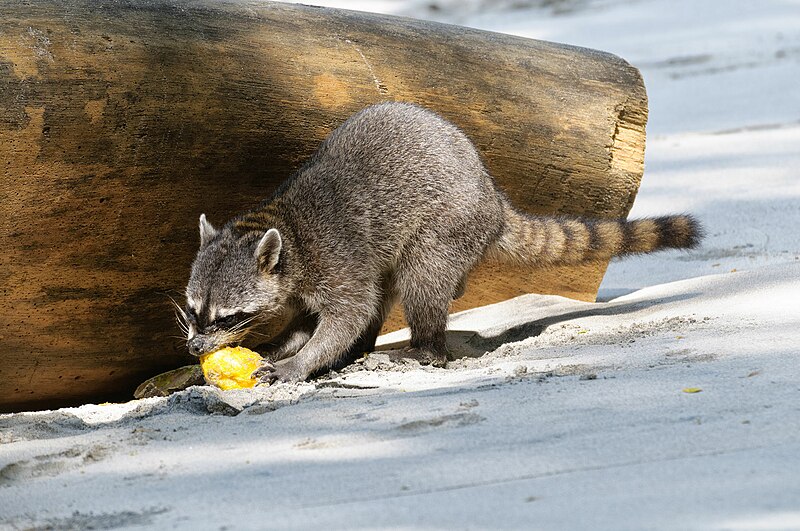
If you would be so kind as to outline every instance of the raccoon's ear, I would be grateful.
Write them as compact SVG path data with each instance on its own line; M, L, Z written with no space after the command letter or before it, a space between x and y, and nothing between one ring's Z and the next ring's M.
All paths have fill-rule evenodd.
M205 214L201 214L199 220L200 244L201 248L206 245L217 235L217 231L207 220Z
M256 247L255 256L258 261L259 267L265 273L270 271L274 268L278 261L282 247L282 240L280 234L277 229L273 228L267 231L261 239Z

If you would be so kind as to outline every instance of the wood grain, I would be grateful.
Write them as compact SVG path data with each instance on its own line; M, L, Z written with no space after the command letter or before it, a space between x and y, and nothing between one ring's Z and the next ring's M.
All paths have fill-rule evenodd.
M127 397L145 378L187 362L167 297L179 298L198 242L196 223L202 211L216 224L259 202L310 155L322 139L349 115L369 104L386 100L412 101L434 109L461 127L475 142L494 176L516 205L532 213L566 213L623 218L630 209L642 174L647 106L640 72L616 56L586 49L413 20L269 2L144 0L100 3L86 0L5 1L0 9L0 299L0 411ZM496 268L478 270L456 310L494 302L526 292L555 293L586 300L594 299L603 268L563 268L538 272Z

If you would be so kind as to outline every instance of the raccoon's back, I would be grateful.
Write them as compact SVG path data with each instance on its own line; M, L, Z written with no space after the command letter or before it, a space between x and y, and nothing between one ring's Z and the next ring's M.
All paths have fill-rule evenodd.
M327 138L306 166L300 170L283 192L281 199L303 210L302 217L308 229L337 244L345 244L355 249L368 249L380 256L394 257L404 245L427 227L457 223L462 216L472 216L483 209L501 211L498 195L473 145L458 128L431 112L411 104L385 103L367 108L351 117Z

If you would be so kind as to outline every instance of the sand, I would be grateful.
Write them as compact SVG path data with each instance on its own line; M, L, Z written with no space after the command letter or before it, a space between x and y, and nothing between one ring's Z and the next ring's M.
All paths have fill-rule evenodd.
M392 363L379 354L315 382L229 392L198 386L165 398L0 416L0 528L80 529L155 528L200 529L328 528L527 529L799 529L800 517L800 383L797 370L800 339L800 149L800 93L793 88L800 76L800 9L788 2L617 1L529 3L441 2L434 12L421 2L381 1L371 9L433 17L494 30L600 48L618 53L642 69L652 105L645 178L632 215L695 211L708 228L708 238L697 251L667 253L612 263L595 304L535 294L453 315L448 339L457 358L444 369ZM405 340L403 331L380 338L384 347Z

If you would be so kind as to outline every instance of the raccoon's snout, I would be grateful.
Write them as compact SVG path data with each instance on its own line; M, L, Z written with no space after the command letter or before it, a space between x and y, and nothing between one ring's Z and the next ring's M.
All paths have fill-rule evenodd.
M219 346L214 343L207 341L203 336L196 335L186 343L190 354L199 357L214 350Z

